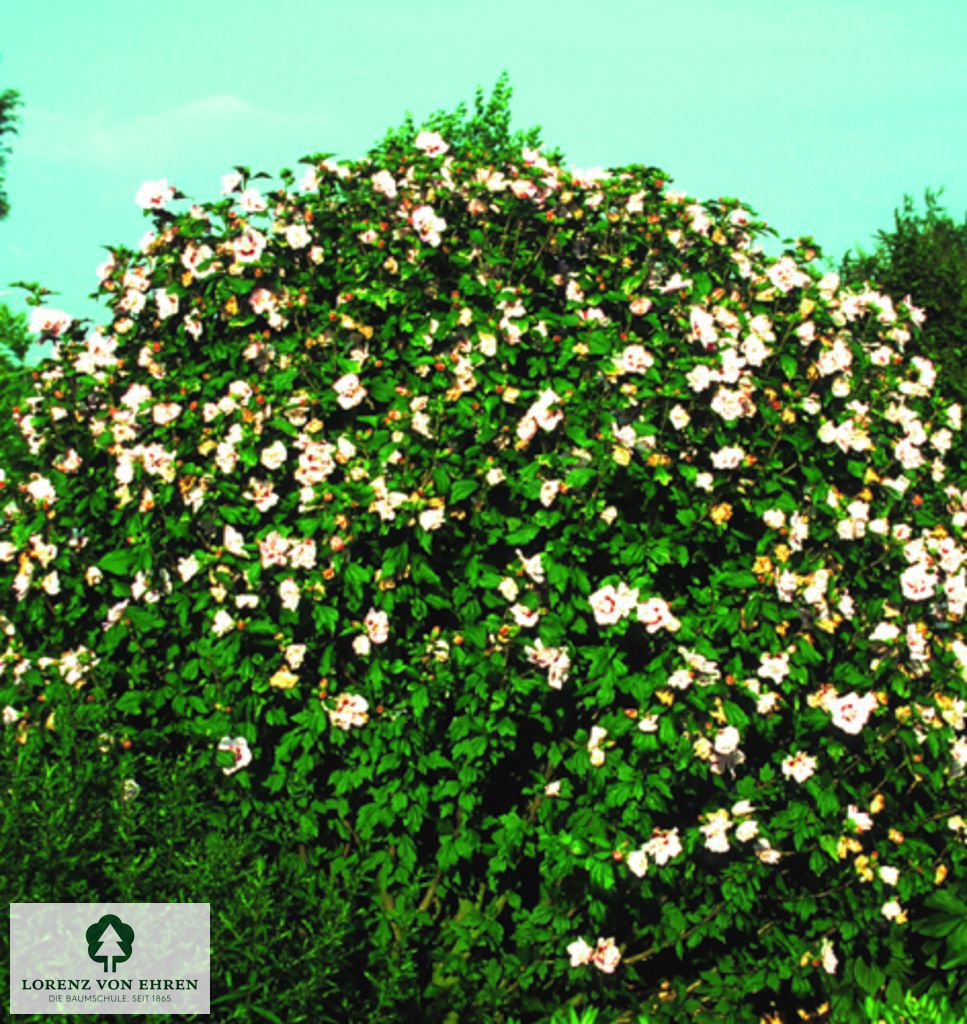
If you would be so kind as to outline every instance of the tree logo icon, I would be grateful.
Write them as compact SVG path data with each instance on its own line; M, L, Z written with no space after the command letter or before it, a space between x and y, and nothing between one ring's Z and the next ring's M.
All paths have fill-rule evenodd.
M134 937L134 930L114 914L106 914L97 922L89 927L85 933L89 957L96 962L104 962L104 972L115 972L117 963L127 961L131 956Z

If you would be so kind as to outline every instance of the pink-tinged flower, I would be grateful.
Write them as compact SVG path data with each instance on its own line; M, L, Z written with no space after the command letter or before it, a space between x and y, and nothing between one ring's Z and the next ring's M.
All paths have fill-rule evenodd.
M871 817L868 813L860 811L857 806L852 804L848 806L846 815L848 820L856 832L865 832L872 828L873 822Z
M233 629L235 625L235 621L228 612L223 609L219 609L213 618L212 629L216 636L221 637Z
M667 603L662 598L652 598L637 606L636 614L639 621L644 624L648 633L653 634L663 628L673 632L677 631L680 627L681 623L672 613Z
M397 185L391 173L385 169L372 176L372 184L375 191L384 195L388 198L395 198L397 194Z
M711 458L714 468L721 470L734 469L741 465L745 457L745 453L742 447L725 447L713 454Z
M429 156L435 156L444 154L449 150L449 146L437 132L423 130L419 132L415 140L414 145L419 149Z
M287 450L282 440L278 440L262 451L260 457L260 461L267 469L272 470L277 469L287 459Z
M596 949L591 959L595 966L605 973L613 973L621 959L621 952L614 943L614 939L610 937L605 939L599 937Z
M316 564L317 549L315 541L311 538L306 538L300 541L292 543L289 552L289 563L292 568L312 569Z
M648 299L640 297L631 300L629 307L632 314L637 316L644 315L652 308L652 302Z
M911 321L919 327L926 321L926 315L924 311L913 304L910 295L906 295L902 300L907 309Z
M789 658L787 654L781 654L773 656L768 654L762 654L757 674L760 678L771 679L780 684L789 672Z
M854 735L858 734L865 725L871 713L877 706L877 700L874 694L868 692L863 698L854 692L850 693L831 701L829 709L832 715L832 723L845 732Z
M319 174L316 168L310 167L304 173L299 183L300 190L305 192L316 191L319 187L320 181Z
M183 267L196 277L202 279L213 273L216 268L212 261L214 254L210 246L206 245L197 246L192 243L187 243L180 260ZM202 270L201 268L203 264L209 264Z
M823 969L829 974L834 974L838 966L838 960L834 952L833 945L829 938L824 938L821 944L820 951L821 960Z
M352 646L355 653L361 657L366 657L370 654L372 645L369 637L365 634L359 634L354 638Z
M546 784L544 788L545 795L550 798L557 797L560 793L561 784L559 780L555 780Z
M385 643L388 638L389 632L389 624L388 615L385 611L381 611L371 608L364 619L364 626L366 629L370 640L376 644L380 644Z
M132 384L125 392L121 398L119 404L124 407L129 409L136 410L142 405L151 399L152 395L150 388L141 384Z
M790 257L782 257L767 270L767 276L772 284L785 294L796 287L806 287L810 282L810 276L802 271Z
M567 952L570 958L570 966L574 967L581 966L588 964L594 954L595 950L582 939L578 939L567 946Z
M255 229L248 229L230 243L232 251L238 263L251 263L259 260L266 246L266 237Z
M262 567L268 568L274 565L286 566L289 541L274 530L258 541Z
M243 535L231 525L226 525L224 529L223 542L224 548L232 554L238 557L244 558L248 557L245 551Z
M163 426L174 421L181 414L182 406L177 403L160 403L155 405L152 411L152 418L157 425Z
M886 621L882 621L877 626L875 630L870 634L868 639L873 642L890 643L896 640L900 633L900 629L895 625Z
M577 281L572 279L568 281L565 291L566 299L570 302L579 303L583 303L585 297L585 293Z
M299 587L295 580L290 577L288 577L280 582L278 589L278 593L283 609L290 611L296 611L299 605L301 596Z
M309 246L312 237L304 224L291 224L285 230L285 236L288 246L293 249L301 249Z
M738 825L735 832L735 836L738 841L744 843L749 841L757 836L758 832L758 823L754 820L745 820Z
M781 859L781 855L779 851L772 848L768 840L764 838L759 838L756 842L756 856L762 863L769 864L775 864Z
M898 883L899 871L896 867L884 865L879 868L879 877L886 885L894 886Z
M515 549L515 553L520 560L525 574L534 582L540 585L544 583L545 579L545 572L542 566L542 554L540 553L530 557L526 557L520 549Z
M889 920L893 920L900 924L907 920L907 916L900 903L895 899L889 901L882 906L881 913Z
M163 178L156 181L144 181L136 193L135 202L144 209L164 209L168 203L174 198L175 189L167 183L167 179Z
M911 470L921 467L924 463L925 459L922 453L909 437L905 437L899 441L894 445L894 454L896 459L900 462L904 469Z
M900 580L904 597L913 601L924 601L933 596L938 582L938 577L932 573L922 564L914 564L902 573Z
M694 678L694 673L688 669L680 669L670 675L666 684L676 689L684 690L691 686Z
M274 295L266 288L255 288L249 296L249 304L252 308L252 312L259 316L261 316L275 312L279 305L275 295Z
M359 404L367 394L367 390L361 385L357 375L352 373L344 375L332 385L338 396L337 401L343 409L349 409Z
M602 764L604 759L603 752L599 747L608 734L608 730L599 726L592 726L587 746L588 751L592 754L592 763L598 765ZM600 760L596 761L594 756L595 752L600 754Z
M779 530L785 525L786 519L785 513L778 509L770 509L762 514L762 518L765 523L770 529Z
M817 764L816 758L799 751L794 755L789 756L782 763L782 771L785 777L792 778L798 783L802 784L814 774Z
M690 421L690 414L680 405L675 405L669 413L669 419L673 426L677 430L682 430L687 426Z
M237 190L242 183L243 179L241 174L237 171L233 171L222 176L221 181L221 195L227 195Z
M648 861L648 857L646 849L642 848L631 852L628 856L627 863L630 871L638 877L643 877L647 871Z
M425 205L414 210L411 215L411 222L424 243L436 247L440 245L441 239L440 233L446 228L447 224L445 220L437 215L431 206Z
M707 823L699 827L705 838L705 847L713 852L725 853L731 848L726 834L733 825L726 810L718 810L709 814Z
M368 703L363 697L344 692L335 698L336 702L335 707L326 709L332 725L345 731L349 730L351 726L362 727L368 720Z
M718 731L714 742L714 749L718 754L725 755L729 755L736 751L741 740L739 732L734 726L728 726Z
M218 751L228 751L233 755L234 763L230 766L223 767L223 774L231 775L249 765L252 760L252 754L246 739L242 737L232 738L226 736L219 741Z
M692 338L700 343L707 349L712 350L717 346L718 335L713 315L699 307L692 307L690 313L690 322Z
M31 481L27 484L21 484L21 489L25 491L33 500L40 503L45 502L52 504L57 501L57 494L53 486L47 478L36 473L31 473Z
M188 557L179 559L177 566L177 570L183 582L189 581L199 570L200 566L196 557L193 555Z
M570 665L570 659L566 650L561 649L549 667L548 672L548 685L552 688L560 690L563 684L568 678Z
M429 531L433 531L442 527L445 520L445 511L441 508L429 508L420 513L418 520L422 529Z
M63 311L51 308L35 307L32 311L29 322L29 329L32 333L43 334L49 334L55 337L59 337L67 331L73 322L73 318Z
M697 233L701 235L707 235L712 223L705 209L701 204L695 203L686 207L686 213L689 215L692 229Z
M654 363L654 358L639 344L626 346L620 357L623 370L628 373L645 373Z
M538 194L538 189L534 182L529 179L520 178L513 181L510 186L511 192L519 199L530 199Z
M651 839L642 847L658 866L663 866L671 859L681 854L682 848L677 828L666 830L659 828L654 828Z
M540 502L545 508L551 505L562 488L562 481L555 479L546 481L542 484L540 494Z
M256 187L247 187L238 197L238 203L242 210L248 213L255 213L264 211L267 207L267 203L261 192Z
M242 496L252 501L260 512L264 512L275 506L279 499L271 482L250 478L247 489Z
M594 613L596 622L600 625L608 625L616 623L624 616L625 610L619 598L618 592L612 585L608 584L589 596L589 602Z
M517 624L524 628L531 628L537 625L539 618L539 612L519 603L512 606L510 610Z
M719 387L716 392L710 404L712 409L725 420L730 421L746 415L751 415L754 411L754 407L743 393Z
M179 301L178 296L168 292L163 288L158 288L154 292L159 318L163 320L177 313L179 306Z

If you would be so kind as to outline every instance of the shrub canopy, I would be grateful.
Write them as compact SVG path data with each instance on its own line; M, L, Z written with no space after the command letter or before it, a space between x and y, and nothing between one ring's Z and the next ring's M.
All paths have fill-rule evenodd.
M137 196L152 225L137 251L116 246L99 274L107 322L89 329L60 311L37 307L32 328L58 344L14 418L28 448L6 457L0 555L6 648L1 664L8 731L30 744L75 698L102 701L144 751L193 750L240 799L241 829L272 828L337 879L365 879L373 894L369 963L406 954L419 965L425 1019L502 1020L582 997L615 1011L649 1007L679 1022L702 1010L736 1020L780 1006L856 1008L851 993L894 991L918 978L964 995L950 952L912 935L928 895L949 894L964 860L965 492L959 406L941 403L930 359L905 354L920 317L912 304L817 273L803 244L767 259L755 213L732 198L701 202L676 192L656 168L567 169L534 135L512 135L502 88L487 104L403 126L357 162L315 154L268 191L245 167L225 177L221 199L189 206L167 180L144 183Z

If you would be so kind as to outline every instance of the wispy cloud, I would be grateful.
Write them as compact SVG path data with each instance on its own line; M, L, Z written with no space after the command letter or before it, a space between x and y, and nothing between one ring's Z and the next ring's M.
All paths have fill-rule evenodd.
M187 163L204 163L211 159L234 164L252 152L276 154L275 159L303 155L292 151L292 146L323 149L338 119L326 112L272 111L235 95L213 95L156 113L124 119L101 108L82 118L39 108L24 109L17 151L51 162L102 168L125 173L165 173L167 169Z

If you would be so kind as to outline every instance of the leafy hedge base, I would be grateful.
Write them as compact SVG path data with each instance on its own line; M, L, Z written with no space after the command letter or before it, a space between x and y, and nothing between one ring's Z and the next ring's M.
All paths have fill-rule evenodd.
M111 322L88 332L63 312L37 307L32 325L58 345L15 417L29 450L7 455L0 553L8 650L3 657L5 721L26 750L59 721L66 689L103 708L110 725L84 739L91 757L112 744L209 760L214 779L239 795L238 829L267 831L348 888L369 892L372 961L415 964L423 1019L496 1021L580 997L610 1013L650 1011L670 1019L751 1019L792 1008L856 1015L862 995L945 990L963 1005L965 936L954 882L964 861L965 496L959 408L936 399L930 360L903 355L920 317L911 300L849 290L811 270L806 246L770 261L755 247L756 218L734 199L699 203L673 192L654 168L566 171L534 134L512 136L503 84L488 103L390 133L362 162L337 163L320 153L264 195L245 167L225 179L222 200L175 211L179 194L162 179L137 193L154 225L138 252L116 247L100 274ZM942 932L924 900L947 896Z

